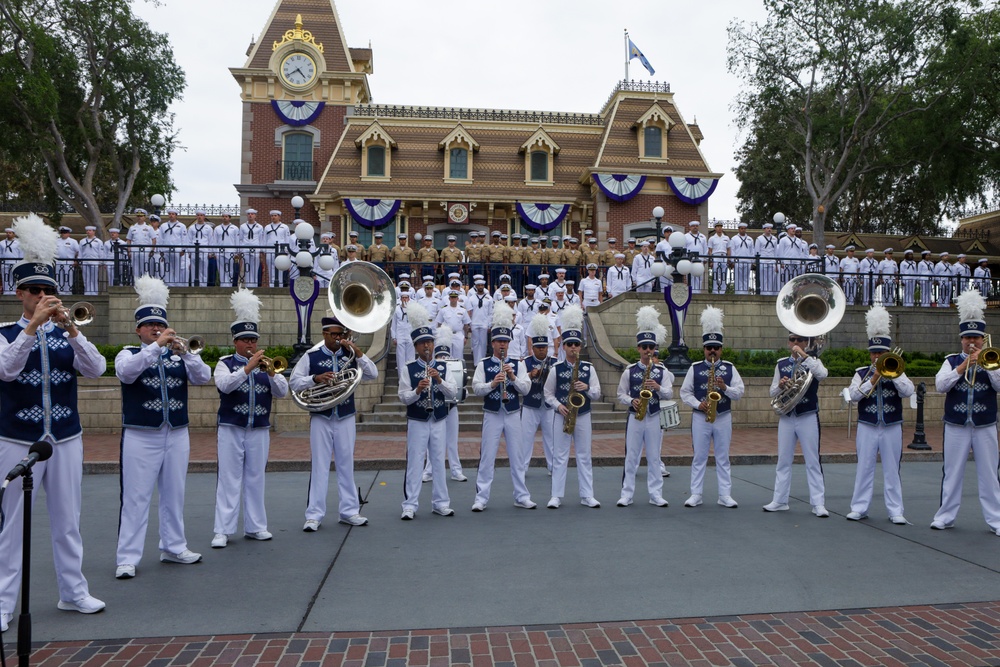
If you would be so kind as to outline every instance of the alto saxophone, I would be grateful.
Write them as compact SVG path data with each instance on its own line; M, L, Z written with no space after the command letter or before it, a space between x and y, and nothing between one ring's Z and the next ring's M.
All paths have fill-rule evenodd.
M705 418L707 423L715 423L717 415L717 405L723 396L715 389L716 371L716 364L712 363L710 367L707 386L708 392L706 399L707 406L705 412Z
M575 386L578 380L580 361L579 358L574 365L569 387L569 393L567 399L567 408L568 412L565 418L564 422L563 433L571 435L574 433L576 420L578 411L585 403L585 398L582 393L576 390Z
M636 410L635 416L638 421L641 421L645 418L648 408L649 401L653 398L653 391L644 388L646 383L649 379L654 363L651 359L649 364L644 372L640 387L642 387L639 393L639 404Z

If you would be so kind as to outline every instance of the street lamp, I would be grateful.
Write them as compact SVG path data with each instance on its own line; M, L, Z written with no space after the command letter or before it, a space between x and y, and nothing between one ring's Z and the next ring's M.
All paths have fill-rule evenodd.
M154 214L159 216L161 209L165 204L165 197L160 194L155 194L150 197L150 202L154 210Z
M292 197L290 202L294 209L295 213L295 218L297 222L300 218L300 211L304 206L304 199L300 196L297 195Z

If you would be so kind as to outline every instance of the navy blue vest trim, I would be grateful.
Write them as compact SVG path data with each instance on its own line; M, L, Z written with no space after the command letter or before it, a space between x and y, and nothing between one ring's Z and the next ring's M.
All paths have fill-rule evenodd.
M633 398L640 398L639 393L640 392L645 369L640 363L634 363L628 367L629 395ZM648 403L647 410L647 414L651 415L658 414L660 408L659 399L660 401L659 392L653 390L653 396ZM663 380L663 366L656 364L650 372L650 378L658 383L662 384ZM629 412L635 414L635 409L630 404Z
M987 426L997 423L997 392L993 388L988 374L981 369L976 375L975 384L970 387L964 376L957 383L945 396L945 408L943 420L948 423L961 426L970 423L976 426ZM960 353L946 357L947 362L954 370L964 361L965 356Z
M698 401L705 401L709 392L708 385L708 379L710 371L710 366L707 361L701 361L693 365L693 381L694 385L693 392ZM727 386L731 385L733 378L733 365L729 362L722 360L716 364L716 377L723 379ZM723 392L719 392L721 396L716 409L717 413L731 412L731 399Z
M434 384L431 391L422 392L416 402L406 406L407 419L424 422L431 420L436 422L448 418L449 406L439 386ZM407 363L405 370L409 377L411 389L415 387L424 379L426 366L419 359ZM442 361L433 361L432 366L438 370L442 377L447 377L447 364Z
M269 418L272 406L272 398L270 378L266 372L259 368L247 375L244 370L248 360L230 355L220 358L219 362L224 364L233 373L243 373L247 378L237 388L228 394L220 392L220 406L218 412L218 424L225 424L243 428L258 429L270 427Z
M530 392L522 398L524 407L540 409L546 408L544 400L544 382L545 378L541 377L532 382ZM527 357L524 361L528 373L545 363L544 359L539 361L532 355ZM547 373L551 373L556 359L548 358L549 364Z
M877 387L870 396L862 398L858 403L858 421L874 425L882 424L889 425L903 423L903 403L893 382L883 378L878 382ZM871 367L866 366L856 369L856 374L863 383Z
M169 352L159 356L154 364L144 370L132 384L122 383L122 402L123 426L129 428L156 430L167 424L173 429L188 426L188 381L186 369L183 360L173 361ZM137 347L126 347L133 354L137 354L142 350Z
M498 413L502 411L508 413L518 412L521 406L520 401L520 395L516 390L511 382L507 382L498 385L489 393L483 397L483 408L485 412ZM501 363L492 357L482 360L484 368L484 377L488 382L501 371ZM516 377L520 362L516 360L508 359L503 363L511 365ZM503 398L508 399L503 403Z
M573 372L573 366L565 361L556 365L552 372L556 373L556 380L555 397L559 403L566 405L570 389L570 382ZM589 387L592 368L590 362L580 361L579 366L578 381L585 382ZM588 392L583 392L584 404L578 411L578 415L589 414L591 410L591 400Z

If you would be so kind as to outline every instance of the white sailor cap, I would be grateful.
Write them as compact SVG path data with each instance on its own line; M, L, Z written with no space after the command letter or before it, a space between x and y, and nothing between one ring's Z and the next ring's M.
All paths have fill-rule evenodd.
M978 260L978 263L988 263L988 258L984 257L983 257Z
M527 284L524 289L527 291L528 290L534 290L536 289L536 285L532 284Z
M745 222L742 222L742 221L738 223L738 228L747 228L748 226L749 225Z
M762 229L771 229L773 228L773 224L769 222L767 223L765 223L762 227Z
M563 287L556 287L555 292L557 294L564 294L565 292L565 288Z
M809 246L810 249L818 249L818 244L814 243L811 243Z
M572 280L568 280L564 282L567 287L572 286L576 283Z
M946 251L939 253L939 257L943 258L944 257L949 256L949 253Z
M246 210L247 215L248 214L257 214L257 210L252 208L250 208Z
M827 249L835 249L835 245L831 244L828 244L824 247Z
M195 215L200 215L205 216L207 215L207 211L203 208L199 208L194 211Z
M96 231L97 227L92 225L89 225L85 226L85 231Z
M625 257L624 253L616 253L614 256L615 259L620 258L624 259Z
M786 230L791 231L793 231L797 229L797 225L793 223L788 223L786 226Z
M482 278L474 280L474 285L479 286L483 285L483 287L486 283L487 282L483 279Z
M279 216L282 214L280 210L274 209L276 210L271 210L269 213L269 215L275 215Z
M409 274L404 272L405 273L401 273L399 276L400 279L409 279L410 275Z
M324 239L332 239L333 237L333 233L331 232L322 232L320 236L321 240Z
M507 295L504 299L505 302L515 302L517 301L517 297L513 295Z
M640 247L645 246L649 246L650 244L651 243L647 240L643 240L639 245Z
M113 228L109 228L108 232L111 233L120 233L120 229L116 227L111 227Z
M873 248L869 248L864 251L867 253L873 253L875 252Z
M545 273L541 273L543 274L539 274L538 279L541 280L546 280L550 279L550 278L549 274Z
M961 253L957 255L957 259L961 259L966 257L967 256L963 253Z
M557 274L560 273L566 274L567 270L566 268L558 267L560 268L556 268L555 271Z
M475 274L473 277L474 280L484 279L486 277L482 274Z
M449 273L447 277L450 279L453 278L460 278L460 273L456 272L451 272L453 273ZM429 278L430 277L425 277L425 279Z
M691 220L688 224L689 228L691 226L698 226L700 225L700 221L698 220Z
M923 256L930 255L932 251L925 249L921 251L921 256Z

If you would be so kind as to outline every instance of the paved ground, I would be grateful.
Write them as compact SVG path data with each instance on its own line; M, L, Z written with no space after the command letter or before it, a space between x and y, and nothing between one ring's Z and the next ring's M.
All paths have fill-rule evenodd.
M203 562L189 567L156 562L156 513L152 512L146 554L133 581L113 579L118 487L115 475L87 475L84 481L85 570L94 594L108 602L108 610L92 617L57 610L43 493L35 515L32 595L36 665L72 664L129 666L208 665L518 665L805 665L1000 664L1000 539L988 533L979 511L971 465L957 528L932 532L928 527L938 496L940 463L907 461L902 466L909 527L889 524L877 492L869 521L844 521L855 467L843 464L825 465L830 519L815 519L808 510L803 469L794 470L792 511L769 515L758 508L770 499L773 465L736 466L733 493L742 507L731 511L710 503L694 510L680 507L687 492L687 471L677 468L665 485L670 508L650 507L641 488L631 508L615 508L621 468L603 467L594 471L600 510L576 505L576 477L571 475L562 509L526 511L512 507L510 478L499 472L487 512L470 513L475 483L450 483L455 518L430 515L427 486L416 521L399 521L402 471L362 471L358 475L371 525L353 529L326 520L318 534L300 532L308 474L281 471L268 476L269 527L276 538L267 544L236 539L225 550L208 549L214 508L214 474L190 474L186 518L190 547L206 554ZM529 487L540 501L549 494L546 472L529 470ZM705 498L714 499L715 482L710 468Z

